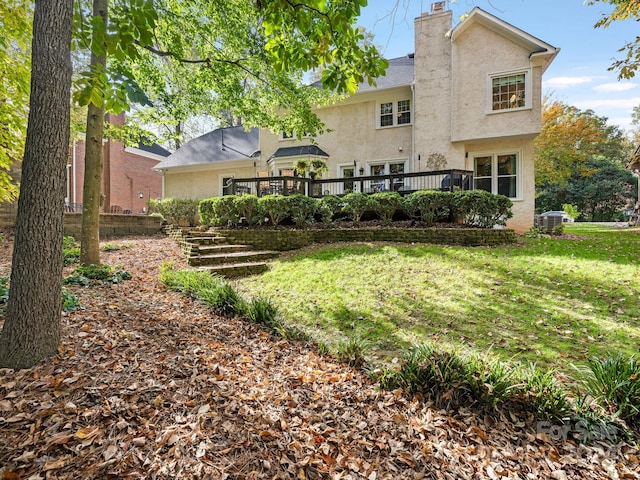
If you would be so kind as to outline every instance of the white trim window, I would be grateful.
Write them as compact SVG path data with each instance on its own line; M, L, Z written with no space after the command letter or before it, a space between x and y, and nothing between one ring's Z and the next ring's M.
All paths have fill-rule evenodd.
M279 140L282 141L287 141L300 140L306 138L310 138L310 135L308 133L304 133L301 135L294 131L291 132L281 131L279 136Z
M377 109L377 126L380 128L399 126L411 124L411 99L402 99L402 100L383 102L379 102Z
M531 76L529 71L512 72L496 74L490 76L490 110L493 112L498 112L516 109L520 109L531 108Z
M473 155L474 185L474 189L483 190L496 194L500 194L513 199L520 198L520 154L517 152L509 152L505 153L477 154Z
M369 176L375 176L401 174L406 173L408 164L407 160L388 160L390 161L378 162L372 162L368 164L369 168ZM375 192L390 189L397 191L404 187L404 178L392 178L392 185L389 185L385 179L378 182L374 181L370 182Z

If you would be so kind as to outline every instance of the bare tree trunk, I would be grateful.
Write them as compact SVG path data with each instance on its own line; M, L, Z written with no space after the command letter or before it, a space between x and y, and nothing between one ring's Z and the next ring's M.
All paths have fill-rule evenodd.
M17 216L9 297L4 325L0 338L0 366L17 369L31 367L41 360L55 354L60 340L63 219L65 191L65 175L69 144L70 118L69 97L71 82L70 48L72 27L73 0L36 0L33 25L30 107Z
M176 125L175 130L176 135L174 140L175 148L176 150L180 148L182 145L181 140L181 136L183 132L183 124L180 120Z
M83 210L81 230L81 246L80 261L81 265L100 264L99 235L101 189L102 183L103 161L104 115L104 101L98 107L91 102L88 107L86 135L85 168L83 191ZM102 18L106 29L108 17L107 0L93 0L93 16ZM91 69L106 68L106 51L98 55L91 53Z

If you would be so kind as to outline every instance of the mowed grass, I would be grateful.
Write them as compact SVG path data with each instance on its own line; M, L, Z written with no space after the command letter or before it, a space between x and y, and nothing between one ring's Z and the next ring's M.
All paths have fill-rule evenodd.
M286 323L295 325L332 349L352 339L364 341L369 347L368 358L374 362L386 362L401 356L403 350L413 344L435 342L446 347L496 355L505 360L513 360L571 372L570 363L580 363L587 358L617 354L638 354L640 345L640 230L590 224L572 224L565 229L571 238L521 238L518 245L484 248L428 245L386 244L358 244L318 245L284 255L264 274L236 281L239 291L270 298L279 308Z

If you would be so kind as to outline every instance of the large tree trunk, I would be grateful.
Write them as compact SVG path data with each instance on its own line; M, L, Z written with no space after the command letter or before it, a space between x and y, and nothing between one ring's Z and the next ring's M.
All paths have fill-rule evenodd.
M80 263L83 265L100 264L99 235L100 205L103 163L104 111L104 102L97 106L90 102L88 107L86 135L85 166L83 194L83 210L81 230L81 244ZM93 0L93 15L101 17L106 29L108 15L107 0ZM96 56L93 52L91 58L91 69L106 69L106 51Z
M70 118L69 97L71 82L70 48L72 27L73 0L36 0L33 25L30 107L15 232L15 238L9 296L4 327L0 336L0 367L27 368L56 353L60 339L63 220L65 190L65 175L69 144Z

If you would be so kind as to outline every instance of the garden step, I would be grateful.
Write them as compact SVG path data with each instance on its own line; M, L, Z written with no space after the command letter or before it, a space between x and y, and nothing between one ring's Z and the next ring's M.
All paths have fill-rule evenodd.
M245 251L250 248L248 245L234 244L219 244L215 245L199 245L196 253L194 257L198 256L214 254L231 253L241 251Z
M200 235L195 237L189 237L185 238L186 241L200 245L214 245L221 244L226 242L226 237L221 236L217 235L205 236ZM203 232L198 232L201 233Z
M225 253L217 254L201 255L189 258L189 264L194 266L219 265L237 263L241 263L267 260L278 256L279 252L273 251L241 251L237 252Z
M211 273L223 276L227 278L233 278L262 273L268 269L267 263L263 262L247 262L243 263L201 266L199 270L207 271Z

